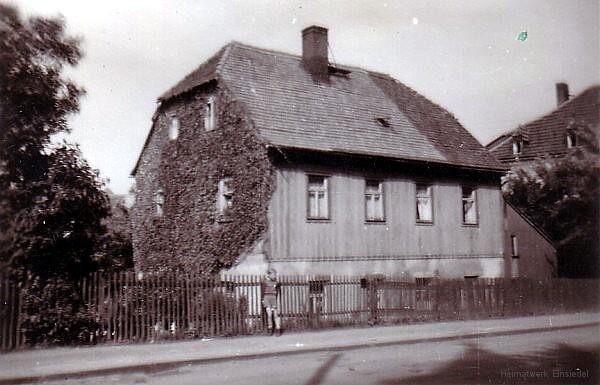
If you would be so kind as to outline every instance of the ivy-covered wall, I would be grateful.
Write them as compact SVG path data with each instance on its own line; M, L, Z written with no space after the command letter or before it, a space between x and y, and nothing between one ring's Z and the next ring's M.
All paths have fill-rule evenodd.
M214 272L234 265L240 256L250 251L264 235L267 227L267 208L274 186L274 173L266 148L257 135L241 104L232 99L228 91L219 85L213 85L163 103L158 110L153 123L153 132L141 157L136 173L136 199L132 215L133 240L135 264L138 271L150 271L170 269L193 269L205 272ZM230 177L233 190L233 204L224 217L217 214L218 182L224 177ZM205 104L211 95L216 102L216 125L214 130L206 131L204 125ZM179 136L172 141L169 137L169 123L172 116L176 116L180 123ZM156 215L155 194L160 188L164 193L163 215Z

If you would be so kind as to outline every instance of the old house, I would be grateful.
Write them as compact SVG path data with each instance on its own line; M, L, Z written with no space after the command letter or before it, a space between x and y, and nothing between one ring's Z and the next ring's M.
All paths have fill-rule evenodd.
M145 270L179 267L219 270L241 273L263 273L270 264L281 274L403 274L413 277L498 277L506 275L512 262L506 251L500 178L505 170L449 112L388 75L331 63L328 56L328 37L326 28L311 26L302 32L303 54L299 56L257 48L236 42L229 44L160 97L150 133L133 172L138 190L132 216L136 269Z

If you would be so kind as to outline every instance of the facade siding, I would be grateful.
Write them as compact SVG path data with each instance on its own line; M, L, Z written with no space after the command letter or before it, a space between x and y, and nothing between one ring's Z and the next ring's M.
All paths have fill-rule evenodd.
M556 250L552 244L531 224L524 219L513 207L504 202L504 208L505 212L504 219L505 232L504 243L507 277L537 279L545 279L556 276L557 272L557 265ZM511 236L517 237L517 256L513 257Z
M383 269L382 273L404 273L414 275L439 275L461 277L466 275L499 276L503 274L502 204L499 185L469 183L477 188L479 222L477 226L462 226L461 195L461 180L430 180L403 176L401 172L384 175L346 172L334 168L320 167L288 167L277 170L277 188L269 206L269 235L267 248L270 261L277 264L292 266L290 273L339 274L342 268L345 273L375 273L377 269ZM307 175L314 173L330 176L330 220L319 222L307 220ZM364 202L365 178L384 179L385 223L366 223ZM426 182L433 184L434 220L432 225L416 223L416 183Z

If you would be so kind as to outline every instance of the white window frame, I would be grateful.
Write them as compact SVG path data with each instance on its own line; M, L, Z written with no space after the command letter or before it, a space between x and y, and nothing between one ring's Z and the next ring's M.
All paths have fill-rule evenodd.
M205 106L204 115L204 121L205 131L211 131L215 129L216 123L216 107L215 98L212 96L210 96L207 101Z
M461 188L461 204L462 224L468 226L477 226L479 222L477 195L477 188L473 186L463 185ZM474 211L474 219L470 221L467 217L466 205L471 202L472 204L472 208ZM465 190L470 188L471 192L470 196L465 196Z
M426 183L417 183L415 187L415 198L416 218L416 222L420 224L433 224L434 217L433 202L433 185ZM419 218L419 201L424 199L429 199L429 213L430 219ZM425 188L425 194L419 192L420 188Z
M175 140L178 138L180 129L180 122L177 116L171 116L169 120L169 128L168 133L170 141L171 140Z
M233 207L233 199L234 191L231 185L233 178L229 177L226 177L219 180L218 186L217 201L217 210L218 214L223 216L227 214L229 210Z
M314 174L309 174L307 177L307 220L330 220L329 182L330 176ZM311 179L317 179L317 178L322 180L321 186L316 185L315 183L311 183ZM325 204L321 204L323 200ZM313 213L312 207L315 209Z
M385 222L385 214L384 191L383 181L378 179L365 179L365 218L366 222L372 223L375 222ZM376 185L375 189L371 188Z
M160 187L156 192L154 197L155 211L155 216L158 217L162 217L164 214L164 202L165 198L164 196L164 192Z

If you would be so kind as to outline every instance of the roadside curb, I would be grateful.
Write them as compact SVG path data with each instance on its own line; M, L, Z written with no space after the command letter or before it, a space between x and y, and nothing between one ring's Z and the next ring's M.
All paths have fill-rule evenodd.
M42 381L63 380L131 372L142 372L149 373L171 369L182 366L215 363L231 360L249 360L259 358L265 358L277 356L292 355L329 351L336 352L354 350L365 348L415 344L427 342L442 342L462 339L467 340L471 339L542 332L600 326L600 322L589 322L585 323L559 326L551 326L534 328L485 332L486 331L465 334L441 336L437 337L427 337L389 341L359 343L337 346L333 345L327 346L299 348L294 350L275 350L242 354L230 354L184 360L175 360L156 363L132 364L79 371L67 371L60 373L28 376L0 379L0 385L19 384L29 383Z

